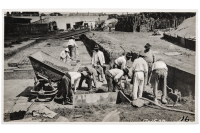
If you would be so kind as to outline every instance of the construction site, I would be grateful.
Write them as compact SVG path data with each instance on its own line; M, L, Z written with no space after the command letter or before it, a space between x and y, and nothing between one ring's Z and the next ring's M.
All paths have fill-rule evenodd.
M148 12L132 14L127 13L122 15L101 13L72 13L68 14L56 13L47 14L36 12L7 12L4 17L4 108L3 121L6 122L195 122L195 117L196 71L196 13L191 12L185 13L180 12L178 13L148 13ZM132 73L131 69L136 59L141 58L140 53L144 50L147 43L150 44L152 50L156 58L155 62L162 60L167 65L166 92L166 103L163 102L163 91L161 88L162 84L159 84L156 96L157 100L155 102L154 74L150 75L147 84L144 80L144 89L142 93L142 97L138 97L136 101L133 97L134 82L131 83L133 76L128 78L124 74L120 79L121 86L115 91L109 91L109 85L106 73L114 68L110 66L120 57L130 53L130 60L127 60L125 66L129 73ZM94 80L95 76L92 79L91 87L87 81L83 80L82 87L79 86L79 80L85 76L84 72L79 72L83 68L93 68L102 79L101 73L105 74L104 80ZM97 70L93 62L95 59L94 54L96 48L102 52L106 62L102 66L102 73ZM72 92L72 96L67 98L71 100L64 105L63 86L67 87L66 91L67 95ZM68 45L71 39L75 41L76 47L75 54ZM65 59L61 58L61 52L69 53L70 59ZM76 73L80 75L79 79L73 81L72 74ZM69 83L64 84L63 76L68 78L66 75L70 75ZM125 69L119 70L125 73Z

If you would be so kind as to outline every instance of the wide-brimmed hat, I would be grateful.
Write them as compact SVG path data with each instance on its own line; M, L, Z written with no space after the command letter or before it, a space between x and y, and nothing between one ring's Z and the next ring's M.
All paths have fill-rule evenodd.
M151 46L148 42L144 47L148 49L151 47Z
M94 48L94 50L97 49L99 49L99 46L97 44Z
M75 37L73 36L71 36L71 39L75 39Z
M69 49L67 48L66 47L65 51L69 52Z

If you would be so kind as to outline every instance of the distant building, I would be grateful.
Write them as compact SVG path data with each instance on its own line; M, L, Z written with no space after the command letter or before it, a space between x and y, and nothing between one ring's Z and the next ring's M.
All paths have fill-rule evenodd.
M15 23L24 24L30 23L31 19L29 18L17 18L9 17L5 16L4 19L5 24L12 24L10 23L15 24L13 23L17 24Z

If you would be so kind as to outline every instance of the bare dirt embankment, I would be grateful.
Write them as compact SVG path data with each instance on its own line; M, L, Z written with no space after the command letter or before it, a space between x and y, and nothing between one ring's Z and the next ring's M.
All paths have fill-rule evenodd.
M189 38L196 39L196 16L189 18L183 21L177 28L178 29L168 32L173 36L177 36L177 35L184 38L185 36L185 38Z
M195 52L181 47L173 44L167 41L166 41L159 37L152 37L152 33L138 33L116 32L94 32L95 35L93 37L93 33L88 33L84 35L80 36L86 46L90 48L91 49L93 49L94 45L98 44L100 46L100 50L102 50L103 51L106 58L106 62L107 64L114 60L116 58L123 54L123 50L119 47L122 45L127 52L133 51L133 57L132 61L137 57L137 53L142 50L144 50L144 46L146 43L150 43L155 54L157 59L162 59L168 66L168 86L174 89L179 89L177 90L181 91L182 95L185 96L195 95L195 60L196 54ZM170 53L177 52L181 55L171 56L165 55L166 53ZM128 65L131 66L132 62L129 62Z

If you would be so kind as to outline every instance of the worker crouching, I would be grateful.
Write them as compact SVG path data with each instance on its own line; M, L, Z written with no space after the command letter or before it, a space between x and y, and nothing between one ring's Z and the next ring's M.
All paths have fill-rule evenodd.
M111 92L115 92L117 89L120 90L122 89L121 80L122 76L124 76L128 75L129 71L127 68L126 68L122 70L115 68L113 69L107 70L105 73L105 77L107 81L108 91Z
M153 63L151 72L152 76L153 85L152 83L153 88L154 98L154 102L158 103L157 98L157 94L158 86L160 86L163 94L162 93L161 102L164 104L168 103L167 102L166 98L167 96L167 87L166 89L167 81L168 69L166 64L162 61L155 61L157 62Z
M140 54L139 57L140 58L135 59L132 65L132 66L129 71L130 72L129 75L132 76L131 83L132 85L133 83L132 98L133 100L137 100L137 98L141 98L143 93L144 88L145 89L147 81L148 70L148 66L146 61L142 58L144 58L144 55Z
M89 92L90 90L91 92L93 88L92 85L92 80L94 84L94 88L96 88L96 81L97 73L95 69L91 67L82 67L80 68L79 68L78 72L82 73L81 74L81 78L79 83L79 87L77 88L81 88L83 81L84 80L86 80L86 82L88 85Z

